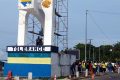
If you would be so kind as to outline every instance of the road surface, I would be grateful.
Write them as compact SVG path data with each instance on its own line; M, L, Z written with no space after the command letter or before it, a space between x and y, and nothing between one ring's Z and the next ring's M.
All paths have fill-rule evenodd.
M108 73L104 74L100 76L95 76L95 80L120 80L120 74L116 73ZM78 79L81 80L91 80L91 78L84 78L82 79Z

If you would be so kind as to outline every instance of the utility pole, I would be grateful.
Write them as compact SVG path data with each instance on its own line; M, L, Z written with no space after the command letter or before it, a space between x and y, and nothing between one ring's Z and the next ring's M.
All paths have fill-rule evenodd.
M94 49L93 47L93 63L95 59Z
M101 50L99 46L99 61L100 61L101 51L100 50Z
M81 59L80 56L81 58L80 54L80 50L78 50L79 54L79 60Z
M89 39L90 43L89 44L89 61L91 58L91 43L92 39Z
M87 53L87 20L88 10L86 10L86 19L85 32L85 62L87 59L86 55Z

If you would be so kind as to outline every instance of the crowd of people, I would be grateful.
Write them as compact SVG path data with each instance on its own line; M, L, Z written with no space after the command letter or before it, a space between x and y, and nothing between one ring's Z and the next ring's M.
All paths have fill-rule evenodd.
M78 73L85 76L87 70L88 75L94 74L95 75L100 75L107 72L118 72L118 68L120 68L120 64L119 63L105 62L101 61L103 62L97 62L93 61L95 62L90 61L84 62L86 61L77 61L72 64L70 70L71 68L71 75L75 76L76 75L76 71L80 72Z

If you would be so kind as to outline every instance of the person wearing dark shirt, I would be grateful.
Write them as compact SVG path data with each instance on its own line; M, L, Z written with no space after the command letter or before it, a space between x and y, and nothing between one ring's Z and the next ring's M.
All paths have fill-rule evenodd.
M72 77L73 76L75 75L75 68L76 66L75 61L70 67Z
M42 37L41 39L38 35L38 38L36 40L36 46L42 46L43 44Z

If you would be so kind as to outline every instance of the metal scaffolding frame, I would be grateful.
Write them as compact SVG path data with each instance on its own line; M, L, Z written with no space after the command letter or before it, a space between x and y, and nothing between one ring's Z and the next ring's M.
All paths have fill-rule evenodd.
M55 7L56 20L55 21L56 25L55 26L55 45L59 47L60 50L64 50L68 49L68 0L56 0Z
M68 0L55 0L55 6L54 4L55 8L55 15L56 13L55 18L55 23L54 38L53 40L54 46L58 46L60 51L63 50L69 49L68 48ZM38 29L38 25L40 28L40 23L38 21L35 17L31 15L32 16L30 16L28 21L29 21L27 25L28 25L28 30L30 37L28 37L29 41L30 42L26 45L35 45L35 40L37 37L35 36L39 36L39 31L42 29Z
M41 37L43 36L40 34L44 34L42 33L41 33L43 29L42 28L40 23L36 17L34 15L30 14L29 15L27 25L27 33L28 31L27 36L27 43L25 44L30 45L36 45L36 40L38 36Z

